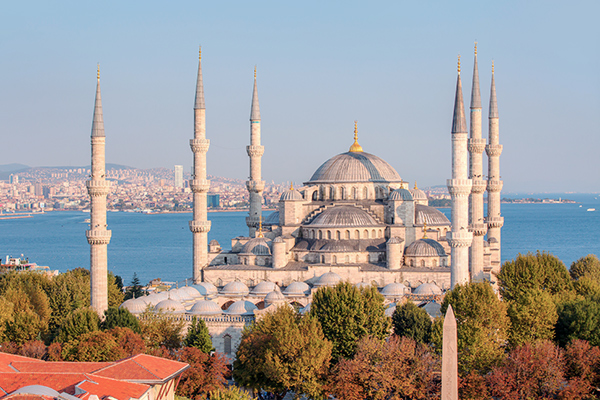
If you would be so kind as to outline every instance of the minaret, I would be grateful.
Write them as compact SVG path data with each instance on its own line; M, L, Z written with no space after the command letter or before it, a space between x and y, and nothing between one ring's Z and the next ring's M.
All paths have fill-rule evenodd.
M500 193L504 182L500 179L499 158L502 152L503 146L499 144L499 119L497 105L494 72L494 65L492 62L492 75L490 99L489 114L489 144L485 147L489 162L488 167L488 180L487 184L488 198L488 211L486 220L488 229L488 241L492 252L491 256L492 272L499 272L501 265L501 230L504 220L501 216L500 199Z
M482 138L482 111L479 82L477 55L477 43L475 43L473 76L470 111L470 138L468 144L468 148L470 156L470 172L469 176L472 181L472 187L469 199L469 229L473 234L473 241L470 248L469 263L471 280L476 281L483 281L483 267L484 237L487 231L487 226L484 222L484 218L483 195L486 188L486 182L483 178L482 154L485 149L486 140Z
M91 178L86 183L91 202L90 213L90 229L85 232L90 248L91 308L101 316L108 309L107 278L107 247L111 237L111 231L107 229L106 207L108 194L110 190L110 182L106 181L105 160L105 134L103 120L100 86L100 72L98 67L95 105L91 135Z
M261 140L260 112L257 88L256 71L255 67L254 74L254 84L251 109L250 122L251 133L250 144L247 148L247 153L250 159L250 171L249 180L245 183L249 192L249 215L246 219L246 223L249 228L249 236L254 238L262 216L262 193L264 189L265 183L261 178L261 159L264 152L264 146L261 145Z
M190 139L190 146L194 156L192 181L190 179L190 187L193 194L193 220L189 222L190 229L193 234L193 282L197 283L202 281L202 270L208 263L208 242L207 237L211 227L211 222L207 220L207 193L210 187L210 182L207 178L206 165L206 154L209 148L210 141L206 139L205 108L201 63L201 49L200 49L194 113L194 139Z
M468 156L467 143L468 137L462 94L462 86L460 74L460 55L458 61L458 71L454 110L452 130L452 179L447 180L447 185L451 196L452 214L452 229L448 236L448 241L451 248L451 287L468 282L469 278L469 248L471 244L473 235L468 229L468 197L471 192L472 183L468 176Z

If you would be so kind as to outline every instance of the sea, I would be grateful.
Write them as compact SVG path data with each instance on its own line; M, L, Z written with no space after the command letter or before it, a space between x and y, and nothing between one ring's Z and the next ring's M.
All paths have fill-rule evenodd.
M505 220L502 232L502 262L513 259L520 253L546 251L560 258L568 268L576 260L591 253L600 256L600 194L560 194L526 194L514 197L555 198L571 199L578 203L534 203L530 204L504 203L501 209ZM150 214L127 212L108 212L108 224L113 233L108 249L108 268L113 274L121 276L125 284L129 284L135 272L143 284L157 277L168 282L180 282L192 277L192 235L187 225L192 213ZM89 268L90 249L85 236L89 213L78 211L55 211L36 215L31 218L0 220L0 256L5 261L6 256L24 257L35 263L62 272L76 268ZM213 222L208 241L216 239L224 249L231 248L231 237L248 235L245 220L247 212L210 212L207 217ZM450 217L450 208L439 208L443 213ZM272 211L264 211L265 216Z

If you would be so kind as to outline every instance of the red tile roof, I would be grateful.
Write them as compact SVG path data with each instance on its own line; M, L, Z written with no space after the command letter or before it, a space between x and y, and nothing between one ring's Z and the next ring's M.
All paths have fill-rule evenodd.
M10 364L14 368L19 372L43 372L82 373L91 373L110 365L114 364L114 362L46 362L42 363L19 361L15 361ZM7 371L8 372L12 372L15 370Z
M31 362L44 363L44 361L38 359L21 356L13 354L6 353L0 352L0 364L5 365L9 365L11 362L16 361L26 361Z
M189 368L189 364L144 354L139 354L116 362L112 365L99 370L93 374L97 376L116 378L124 380L142 382L163 382L176 376Z

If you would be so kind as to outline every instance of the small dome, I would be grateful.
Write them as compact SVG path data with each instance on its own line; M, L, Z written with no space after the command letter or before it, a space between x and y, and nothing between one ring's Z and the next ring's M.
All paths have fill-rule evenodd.
M145 302L140 300L141 299L129 299L122 303L119 308L127 309L127 310L133 314L139 314L143 313L146 309L147 306Z
M316 287L334 286L337 284L342 281L342 277L337 274L333 272L328 272L324 274L314 283L315 288Z
M167 292L157 292L159 293L154 293L148 296L143 296L145 297L144 301L148 304L153 305L153 306L164 300L168 299L168 295Z
M296 281L289 284L283 292L283 294L290 296L303 296L309 293L310 289L309 285L304 282L298 282Z
M403 296L409 292L408 288L405 285L401 283L391 283L387 285L382 289L381 294L385 297L399 297Z
M291 189L287 190L281 195L280 200L281 201L298 201L303 200L303 197L301 193L295 189Z
M185 292L181 293L180 294L179 289L172 289L168 291L167 292L168 298L171 298L169 299L177 301L181 301L185 300Z
M214 239L210 241L209 244L209 245L213 246L217 245L218 247L219 243L217 240Z
M279 237L274 238L272 242L275 243L284 243L284 242L281 236L277 236Z
M264 301L266 305L270 305L278 303L285 301L285 298L279 290L275 290L267 294L264 300Z
M410 193L411 193L414 200L417 201L427 201L428 199L427 195L426 194L423 190L419 189L415 186L415 188L414 189L410 189Z
M185 313L186 311L183 305L178 301L170 299L166 299L159 302L155 307L155 311L162 311L168 313L178 314Z
M402 182L400 176L392 166L382 159L374 155L364 152L347 152L334 156L321 165L313 175L308 183L312 184L319 183L367 182Z
M195 289L203 296L216 294L218 293L218 289L211 283L207 282L200 282L200 283L190 286Z
M387 242L387 244L400 244L404 242L404 240L398 237L391 237Z
M242 248L240 254L268 255L271 255L271 240L267 238L263 237L256 237L249 240Z
M432 239L421 239L414 242L406 248L405 252L405 256L422 257L433 257L446 256L445 250L441 244L436 241Z
M393 201L413 201L414 199L409 190L402 188L394 190L390 195L389 194L388 200Z
M425 223L429 226L446 225L450 225L450 222L446 216L440 211L433 207L427 206L420 204L415 204L415 225L422 225Z
M228 283L221 289L220 294L224 295L235 296L244 296L249 294L249 288L243 283L239 281L233 281Z
M243 300L239 300L231 304L224 314L235 315L253 315L253 310L258 309L252 302Z
M441 306L439 303L432 301L433 302L429 302L422 307L428 314L431 318L436 318L442 315L441 312Z
M186 286L179 288L179 292L180 296L181 296L187 300L202 297L202 294L195 288L191 286Z
M442 291L435 283L431 283L427 282L429 283L424 283L420 285L415 289L413 290L413 294L418 295L442 295Z
M53 398L61 398L60 393L53 389L49 387L40 385L27 385L29 386L24 386L10 393L11 395L18 394L23 394L36 395L45 396Z
M317 216L309 225L312 227L358 227L375 226L380 225L370 214L363 210L352 206L339 206L327 209Z
M263 281L259 283L252 289L251 293L257 295L264 295L275 290L276 290L276 286L273 282L267 281Z
M356 283L354 286L360 289L364 288L367 289L371 287L372 285L371 283L365 282L358 282L360 283Z
M279 215L280 217L279 211L275 211L271 213L262 221L263 226L266 226L279 225Z
M202 300L195 302L191 308L188 313L196 315L218 315L223 312L219 306L215 302L208 300Z

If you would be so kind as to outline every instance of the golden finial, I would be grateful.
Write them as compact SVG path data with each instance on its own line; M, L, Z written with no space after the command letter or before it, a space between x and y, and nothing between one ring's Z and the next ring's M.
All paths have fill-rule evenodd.
M423 233L423 239L427 239L427 224L428 223L424 222L423 231L422 229Z
M100 77L100 71L99 62L97 65L97 78L99 81Z
M259 229L257 235L257 237L261 238L265 235L263 235L262 226L262 217L259 217Z
M477 55L477 41L475 41L474 48L474 54Z
M254 77L256 80L257 74L257 68L255 64L254 73Z
M290 189L290 190L294 190L293 183L294 182L291 182Z
M492 59L492 74L494 74L494 62Z
M460 59L461 57L459 53L458 58L458 71L459 75L461 71L461 66Z
M199 61L201 61L201 46L199 46Z
M358 137L357 121L355 119L354 124L355 122L354 135L354 142L351 146L349 150L351 152L363 152L363 150L362 148L357 141Z
M417 185L417 181L415 179L414 190L417 190L418 189Z

